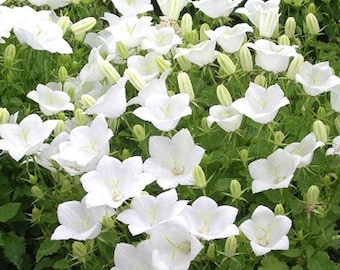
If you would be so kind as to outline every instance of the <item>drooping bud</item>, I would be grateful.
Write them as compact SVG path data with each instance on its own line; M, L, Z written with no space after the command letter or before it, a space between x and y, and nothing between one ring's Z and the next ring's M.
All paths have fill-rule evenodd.
M313 131L318 141L322 141L320 142L326 143L328 138L328 135L326 127L322 121L320 120L315 120L313 124Z
M64 35L70 26L70 21L71 23L69 16L62 16L58 19L57 23L61 28L63 32Z
M14 60L16 55L16 49L15 45L11 44L10 44L8 45L7 45L4 51L4 66L8 68L12 66Z
M281 45L290 46L290 40L288 36L286 35L282 35L278 37L278 45Z
M319 24L317 19L315 15L312 13L308 13L306 17L306 25L308 33L312 35L316 35L319 34L320 30Z
M296 26L296 22L294 17L288 17L285 23L285 35L289 37L290 38L292 38L295 34Z
M191 69L191 65L192 66L190 61L183 56L178 56L180 57L176 58L177 61L180 66L181 70L184 71L189 71Z
M300 54L297 54L293 59L290 64L286 74L287 78L294 80L296 75L300 68L300 67L304 61L304 57Z
M81 100L83 104L86 108L89 108L93 106L96 102L96 101L91 95L87 94L84 94L81 96Z
M260 86L266 88L267 86L267 81L265 76L263 75L257 75L255 78L254 83L255 83Z
M159 72L162 73L170 69L171 68L171 64L170 61L164 59L163 56L157 56L155 59L155 64Z
M232 60L231 61L230 57L225 54L221 53L217 56L217 60L219 64L222 69L226 74L227 75L231 75L235 73L236 69L236 67Z
M193 180L195 185L200 188L203 189L206 187L207 183L205 174L202 168L198 165L194 167L193 172Z
M0 124L8 123L9 121L10 115L7 109L8 108L0 108Z
M145 130L141 125L137 124L138 125L134 125L132 131L135 138L138 142L144 141L146 137L145 134Z
M72 245L72 253L75 258L79 261L83 263L85 263L85 261L87 253L87 249L85 245L86 244L80 243L82 242L74 241Z
M124 42L120 41L119 40L116 44L116 51L119 56L123 59L127 59L129 57L129 53L128 48Z
M240 184L238 180L234 179L233 179L230 184L230 194L233 199L236 200L240 198L241 198L243 192L242 191L241 185Z
M285 215L285 211L283 205L281 204L276 204L275 209L274 207L274 211L275 215Z
M250 51L248 47L243 45L240 49L240 61L241 67L244 71L248 72L253 70L253 59Z
M189 76L186 72L180 71L177 76L177 80L179 88L180 93L185 93L189 95L189 99L190 101L194 100L195 97L191 81Z
M75 40L79 41L83 41L84 38L86 33L93 28L97 21L94 17L87 17L77 22L70 26L70 28L72 32L74 35Z
M58 70L58 78L61 83L63 83L67 80L68 76L68 74L67 69L63 66L61 66Z
M307 206L312 206L312 207L316 206L319 202L319 199L320 191L318 187L319 186L313 185L311 186L310 186L307 192L306 201Z
M209 40L209 38L206 33L206 31L210 30L210 26L206 23L203 23L200 28L200 41L202 42L208 40Z
M224 85L220 84L219 86L218 84L216 91L217 97L221 105L228 106L230 106L231 105L233 101L229 91Z
M237 247L237 240L235 236L231 236L229 237L228 237L225 243L224 251L224 255L228 258L233 258L231 257L235 256L236 251Z
M125 72L127 73L128 77L128 78L130 82L138 91L142 89L146 84L146 82L143 77L140 76L134 69L130 68L128 68Z
M186 13L182 16L181 23L181 31L184 35L187 31L188 32L192 30L192 15L191 17L190 13Z

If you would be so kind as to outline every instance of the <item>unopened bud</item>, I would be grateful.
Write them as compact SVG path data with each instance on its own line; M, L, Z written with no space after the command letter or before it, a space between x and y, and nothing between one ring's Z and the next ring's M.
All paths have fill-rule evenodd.
M115 134L119 127L120 123L120 119L118 118L109 118L108 121L108 126L113 132Z
M253 70L253 59L250 51L248 47L243 45L240 49L240 61L241 67L244 71L248 72L252 70Z
M319 119L323 119L325 117L326 113L326 111L324 107L322 106L318 108L317 113L317 118Z
M225 54L221 53L217 56L217 60L219 64L222 69L226 74L227 75L231 75L235 73L236 69L236 67L232 60L231 61L230 57Z
M327 187L331 185L332 183L331 176L328 174L326 175L322 178L323 185Z
M65 131L66 130L66 126L64 121L62 120L58 120L58 122L55 128L54 129L54 135L56 136Z
M230 194L233 199L236 200L240 198L241 198L243 192L242 191L241 186L238 180L234 179L233 179L230 184Z
M239 151L239 155L242 162L246 164L248 161L248 151L247 149L243 149Z
M61 187L61 192L70 192L72 188L71 182L70 181L66 179L67 180L63 180Z
M86 108L89 108L93 106L96 102L96 101L91 95L87 94L83 94L81 97L81 101Z
M216 256L216 247L215 243L211 242L210 241L207 251L207 257L212 260L214 260Z
M285 35L289 37L290 38L292 38L295 34L296 26L296 22L294 18L295 17L288 17L285 23Z
M82 126L86 124L86 120L83 110L79 108L77 108L74 113L75 113L75 117L76 123L78 126Z
M205 173L204 173L202 168L198 165L194 167L193 172L193 180L195 185L200 188L203 189L206 187L207 183Z
M118 81L121 77L117 70L115 69L111 63L103 59L102 59L98 61L98 64L101 70L109 81L110 82L114 84L118 82Z
M62 16L58 19L57 23L61 28L63 32L64 35L70 26L70 22L71 22L69 17L67 16Z
M87 32L93 28L97 21L96 20L94 17L87 17L77 22L70 26L70 28L73 34L74 34L74 38L78 41L83 41L84 38L86 33Z
M231 105L233 101L229 91L224 85L220 84L219 86L218 84L216 91L217 97L221 105L228 106L230 106Z
M170 8L169 17L174 20L176 21L178 19L181 9L181 1L179 0L172 0L170 4Z
M125 150L124 148L121 155L123 160L124 160L130 157L130 151L129 150L125 148Z
M306 25L308 33L312 35L317 35L320 31L320 29L318 21L316 17L313 13L308 13L306 17Z
M11 44L10 44L8 45L7 45L4 51L4 66L8 68L12 66L14 60L16 55L16 49L15 45Z
M38 177L35 175L30 174L29 177L29 182L34 185L37 184Z
M184 35L187 31L188 32L192 30L192 15L191 17L190 13L186 13L182 16L181 23L181 31Z
M126 70L128 77L128 78L130 82L138 91L142 89L146 84L146 82L143 77L138 74L138 72L131 68L129 68Z
M43 192L40 188L41 187L36 186L32 186L31 188L31 192L32 196L38 199L42 199L44 197L44 193Z
M340 134L340 115L339 115L335 118L334 125L335 123L335 127L338 133Z
M317 141L322 141L320 142L326 143L328 138L328 135L326 127L322 121L320 120L315 120L313 124L313 131L317 139Z
M80 242L76 241L72 243L72 253L75 258L79 261L83 263L85 263L85 259L87 254L87 250L86 245Z
M277 204L274 209L275 216L276 215L285 215L285 211L283 205L281 204Z
M267 86L267 81L265 76L263 75L257 75L255 78L254 83L255 83L260 86L266 88Z
M7 109L8 108L0 108L0 124L8 123L9 121L10 115Z
M189 99L190 101L194 100L195 97L191 81L189 76L186 72L180 71L177 76L177 80L179 88L180 93L185 93L189 95Z
M288 36L286 35L282 35L278 37L278 45L281 45L290 46L290 40Z
M162 73L170 69L171 68L171 64L170 61L166 60L161 56L157 56L155 60L155 64L159 72Z
M42 215L42 211L36 207L34 206L33 210L32 208L31 221L35 224L39 224L41 221Z
M127 59L129 57L129 53L128 48L124 42L120 41L119 40L116 44L116 49L117 55L118 55L123 59Z
M114 228L115 224L114 220L112 219L113 218L107 215L104 215L102 222L103 226L108 229L110 229Z
M231 236L229 237L228 237L225 243L224 251L224 255L228 258L233 258L231 257L235 256L236 251L237 247L237 240L235 236Z
M195 30L190 30L192 31L188 31L184 33L183 38L187 43L192 44L197 44L199 41L199 36L197 31Z
M276 133L275 131L273 135L274 139L274 145L276 146L280 146L283 141L285 137L284 133L281 131L276 131Z
M307 206L314 206L318 204L319 203L319 199L320 191L318 187L319 186L313 185L311 186L310 186L307 192L306 201Z
M61 66L58 70L58 78L61 83L63 83L67 80L68 76L68 74L67 69L63 66Z
M183 56L178 56L180 57L176 58L177 61L180 66L181 70L184 71L189 71L191 69L191 65L192 66L190 61Z
M290 64L286 74L287 78L294 80L296 75L300 68L300 67L304 61L304 57L300 54L297 54L293 59Z
M209 24L205 23L203 23L200 28L200 41L202 42L208 40L209 40L209 38L206 33L206 31L210 30L210 28Z
M314 3L310 3L308 6L308 9L307 7L308 12L313 13L317 12L316 11L316 7Z
M138 124L133 126L133 130L132 131L135 138L138 142L144 141L146 137L145 134L145 129L140 125Z
M207 121L207 117L203 117L201 120L201 126L203 131L207 133L210 131L210 127Z

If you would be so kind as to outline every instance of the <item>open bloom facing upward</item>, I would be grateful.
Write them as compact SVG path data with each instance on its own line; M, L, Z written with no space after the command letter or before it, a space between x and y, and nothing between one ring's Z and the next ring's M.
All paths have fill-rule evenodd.
M241 98L233 102L232 105L236 110L250 118L254 121L260 123L265 124L271 122L276 116L280 108L290 103L286 96L285 98L283 92L279 85L276 84L271 86L266 89L254 83L250 83L250 84L245 94L245 98Z
M58 122L57 120L48 120L44 122L42 120L38 115L34 114L30 114L21 121L20 124L12 123L6 123L0 125L0 137L2 138L0 141L0 149L3 150L8 151L9 155L15 160L18 161L26 155L31 155L36 153L43 148L43 144L44 140L48 138Z
M117 10L123 15L137 15L148 11L153 10L153 6L151 4L151 0L112 0L112 2Z
M176 187L178 184L185 185L193 185L192 172L194 167L199 164L203 156L204 152L203 148L194 144L193 138L187 129L182 129L174 135L171 139L163 136L154 136L149 139L149 148L150 158L147 159L144 164L144 170L154 175L157 179L158 185L164 189Z
M336 155L340 156L340 136L338 136L334 138L332 143L332 147L327 149L326 154L327 155Z
M287 236L292 224L292 220L287 217L282 215L276 215L268 208L264 206L260 205L255 210L252 215L252 218L245 221L238 227L245 235L250 241L250 244L256 256L261 256L273 250L289 250L289 240Z
M217 125L227 132L233 132L237 130L240 126L243 118L243 114L242 114L233 107L231 106L217 105L215 105L209 108L209 115L207 118L207 122L210 127L216 121Z
M237 5L241 3L243 1L241 0L201 0L197 1L192 1L193 5L205 14L211 18L228 17Z
M297 157L281 149L280 148L266 158L268 159L259 159L254 161L249 164L249 173L253 179L252 186L252 192L257 193L265 190L272 189L287 188L289 185L294 175L296 169L301 159L300 157Z

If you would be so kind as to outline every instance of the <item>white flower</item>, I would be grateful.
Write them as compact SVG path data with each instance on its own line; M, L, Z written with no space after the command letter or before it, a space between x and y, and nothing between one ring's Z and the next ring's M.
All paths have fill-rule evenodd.
M216 121L217 125L227 132L233 132L237 130L240 126L243 118L243 114L239 113L234 107L230 106L219 105L215 105L209 108L209 115L207 118L207 122L210 127Z
M289 62L289 58L297 55L296 51L294 46L278 45L268 40L260 39L253 44L248 42L246 45L251 48L256 50L255 62L257 66L262 68L267 71L270 71L276 74L277 73L286 71L288 67Z
M189 94L179 93L181 94L176 94L170 97L166 95L159 94L155 94L147 98L144 106L136 109L133 113L138 117L145 121L149 121L158 129L162 131L169 131L175 128L182 117L189 115L191 115L191 109L189 105Z
M34 114L30 114L21 121L20 124L12 123L6 123L0 125L0 137L2 138L0 141L0 149L3 150L8 151L9 154L14 160L19 161L22 157L35 154L43 148L43 141L48 138L58 122L57 120L48 120L44 122L42 120L38 115Z
M313 65L306 61L300 66L300 68L296 75L295 80L300 83L301 83L306 93L312 96L315 96L332 89L333 88L340 85L340 78L333 74L328 62L323 62Z
M177 20L180 12L187 4L190 1L186 0L156 0L161 10L163 15L171 18L175 20ZM176 6L176 10L174 10L174 6Z
M121 162L121 161L113 157L105 156L99 161L95 170L85 173L80 180L85 191L89 193L84 197L86 202L87 207L92 207L106 205L112 208L118 208L122 203L128 199L139 195L146 186L147 185L154 181L155 178L150 174L143 172L143 166L141 157L137 156L128 158Z
M130 68L134 68L143 79L148 82L154 79L158 76L159 72L159 70L157 69L155 61L156 61L156 57L160 56L160 54L155 52L151 52L144 55L146 56L138 55L130 56L127 60L127 67Z
M67 110L74 110L74 105L70 101L70 97L67 93L60 91L55 91L50 88L46 85L38 84L36 90L30 91L27 95L27 97L38 103L41 111L47 116L59 113L59 112Z
M332 147L327 149L326 154L327 155L336 155L340 156L340 136L338 136L334 138L332 143Z
M106 207L102 207L86 208L84 198L81 202L77 201L71 201L65 202L59 205L57 210L58 218L60 225L56 228L51 237L51 240L64 240L69 239L82 240L93 239L97 237L101 231L101 226L102 219L104 215L108 215L112 216L115 212L111 209L107 209Z
M177 52L174 58L176 59L177 58L181 56L185 57L186 59L200 67L213 63L216 60L217 54L216 50L215 52L216 41L208 40L200 43L190 48L177 48Z
M331 108L335 111L339 113L340 113L340 84L330 90L330 98Z
M260 205L255 210L252 215L252 218L245 221L238 227L245 235L250 241L250 244L256 256L261 256L273 250L289 250L289 240L287 236L292 224L292 221L288 217L281 215L276 215L268 208L264 206Z
M237 5L238 5L243 1L241 0L201 0L197 1L192 1L193 5L205 14L211 18L228 17Z
M15 23L15 18L16 16L12 9L6 6L0 6L0 43L5 43L5 40L3 40L3 37L7 38L10 37L11 33L11 31Z
M281 149L277 149L274 153L270 154L266 159L259 159L254 161L250 163L248 168L250 174L253 179L252 186L252 192L255 193L270 189L274 189L287 188L289 185L294 175L296 169L301 159Z
M157 179L158 185L164 189L176 187L178 184L185 185L193 185L192 172L195 166L199 164L203 156L204 152L203 148L194 144L193 138L187 129L182 129L174 135L171 139L163 136L154 136L149 139L149 148L150 158L147 159L144 164L144 170L154 175Z
M205 240L210 240L224 238L235 235L238 235L239 233L237 226L233 224L235 221L238 210L236 208L229 206L218 206L216 202L212 199L205 196L201 196L194 201L191 206L186 206L182 214L181 215L186 221L188 223L189 231L196 236Z
M252 119L253 121L264 124L268 123L274 119L278 112L280 108L288 104L289 104L289 100L285 97L283 92L279 85L276 84L271 86L266 89L254 83L250 83L250 84L245 94L245 98L241 98L233 102L232 106L241 113Z
M71 0L27 0L32 4L37 6L41 6L46 5L50 7L52 9L57 9L61 7L64 7L70 4Z
M183 210L187 203L187 201L182 200L178 201L177 193L175 189L170 190L162 193L155 197L147 194L143 194L137 197L133 198L130 204L130 209L125 210L117 216L117 220L129 225L128 226L129 230L133 236L141 233L146 232L152 229L159 224L171 218L179 215Z
M244 23L239 23L232 27L227 26L223 26L219 27L214 30L210 30L206 31L207 36L212 40L216 40L219 45L220 45L225 52L232 53L237 52L240 48L244 40L245 35L246 37L246 32L253 32L253 30L248 24Z
M151 4L151 0L112 0L112 2L119 12L123 15L136 15L140 14L153 10L153 6Z
M298 168L306 167L307 166L311 163L313 156L314 150L324 145L324 143L320 141L316 141L316 137L314 133L312 132L303 138L301 142L295 142L288 145L284 148L285 151L300 158L300 161L297 167Z

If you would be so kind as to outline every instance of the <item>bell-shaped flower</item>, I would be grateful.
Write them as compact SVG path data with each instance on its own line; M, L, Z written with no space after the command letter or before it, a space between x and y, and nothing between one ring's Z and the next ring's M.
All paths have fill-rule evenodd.
M191 115L192 111L189 105L189 94L180 93L174 95L170 97L166 95L156 94L152 95L145 101L145 105L136 109L133 113L138 117L145 121L149 121L158 129L162 131L169 131L175 128L183 116Z
M89 171L94 169L101 158L105 155L109 155L109 141L113 134L111 129L108 128L108 125L103 115L98 115L89 126L78 126L71 131L68 141L64 142L59 145L59 153L50 157L54 160L66 171L71 175L78 175L84 172Z
M340 156L340 136L338 136L334 138L332 143L332 147L328 148L326 152L326 155L336 155Z
M216 59L218 54L215 50L216 45L216 41L211 40L207 40L197 44L192 47L188 48L177 48L175 59L181 56L185 57L186 59L200 67L213 63Z
M187 201L182 200L178 201L177 193L175 189L171 189L162 193L155 197L151 195L145 194L138 196L133 198L130 204L130 209L125 210L117 216L117 220L129 225L128 226L129 230L132 235L137 235L144 232L151 230L160 223L170 219L171 218L180 215L184 208L187 204Z
M156 58L161 55L160 54L155 52L150 52L144 56L140 55L136 55L130 56L127 60L127 67L130 68L134 68L143 79L147 82L148 82L154 79L158 76L159 72L156 65Z
M28 0L30 3L36 6L42 6L46 5L50 7L52 10L67 6L68 5L71 3L71 0Z
M301 142L295 142L288 145L284 148L285 151L300 158L300 162L298 163L297 168L302 168L308 166L311 162L313 157L314 151L314 150L324 145L324 143L320 141L317 141L315 134L312 132L303 138Z
M256 65L267 71L275 73L283 72L287 70L289 62L290 57L293 57L297 55L296 51L295 46L278 45L268 40L261 39L256 41L253 43L247 43L247 46L255 50L256 52L255 61Z
M154 249L151 244L150 240L144 240L136 246L126 243L118 243L115 248L114 255L114 260L115 266L109 270L131 270L133 269L150 270L154 269L152 262L152 253Z
M83 241L89 239L93 239L97 237L101 231L102 224L101 224L103 216L106 215L112 216L115 213L113 209L106 209L108 208L103 206L99 207L87 208L84 199L81 201L69 201L59 204L57 211L58 218L60 225L56 228L51 237L51 240L63 240L72 239L79 240Z
M96 101L94 105L93 105L84 112L89 115L94 114L98 115L101 114L108 118L117 118L121 116L126 110L127 105L126 96L126 91L125 86L127 79L126 77L121 77L118 82L110 87L107 92L103 95Z
M225 52L232 53L237 52L240 48L243 42L247 32L253 32L253 29L248 24L244 23L241 23L237 24L232 27L227 26L223 26L219 27L214 30L210 30L206 31L207 36L212 40L216 40L216 41L222 48Z
M74 105L70 101L70 96L66 93L62 91L55 91L50 88L46 85L38 84L36 90L30 91L27 95L27 97L38 103L41 111L47 116L55 114L67 110L74 110Z
M266 89L254 83L250 83L250 84L245 94L245 98L241 98L233 102L232 106L238 111L243 114L252 119L253 121L264 124L271 122L277 114L280 108L290 103L286 96L285 98L283 92L279 85L276 84L271 86Z
M251 218L243 222L239 227L239 228L243 233L250 241L250 245L256 256L261 256L273 250L289 250L289 240L287 235L292 225L291 219L283 215L276 215L268 208L264 206L260 205L254 211Z
M150 239L153 249L152 259L155 269L173 269L184 270L189 269L190 263L199 253L202 250L203 246L197 238L190 233L188 225L183 217L175 217L160 224L148 232L150 235Z
M330 90L330 100L331 108L335 111L339 113L340 113L340 84Z
M271 154L265 159L264 158L256 160L250 163L248 167L250 175L253 179L252 186L252 192L255 193L270 189L274 189L287 188L289 185L293 177L301 158L291 154L286 151L281 149L277 149L276 151Z
M322 93L330 90L335 87L340 85L340 79L338 76L334 75L330 67L328 62L323 62L313 65L309 62L305 61L301 66L295 77L295 80L300 83L301 83L306 93L312 96L316 96Z
M154 175L157 179L158 185L164 189L175 188L178 184L183 185L193 185L192 173L195 166L199 164L203 157L204 151L202 147L195 145L192 137L190 133L187 129L182 129L174 135L171 139L163 136L154 136L149 139L149 151L150 157L144 163L144 170Z
M149 31L149 32L147 36L142 40L141 47L142 49L147 50L151 52L155 52L163 55L167 54L171 50L176 48L178 44L182 43L182 41L180 37L176 34L174 28L170 27L163 27L158 29L154 27Z
M156 0L163 15L170 18L174 20L177 20L180 13L182 9L186 6L189 1L190 0Z
M153 10L153 7L150 0L112 0L112 2L116 9L123 15L136 15L140 14Z
M207 118L207 122L210 127L216 121L217 125L227 132L233 132L237 130L240 126L242 122L243 116L243 114L242 114L233 107L231 106L217 105L215 105L209 108L209 115Z
M15 23L15 18L16 16L14 11L13 13L13 9L6 6L0 6L0 43L5 43L5 40L2 38L9 38L11 35L11 31Z
M186 206L183 211L181 215L186 221L188 223L189 231L196 236L205 240L209 240L225 238L230 237L228 236L238 235L239 231L236 225L234 224L238 210L231 206L218 206L216 202L212 199L205 196L201 196L194 201L191 206Z
M112 208L117 208L125 201L130 198L140 195L144 188L156 179L153 175L143 172L143 164L140 156L136 156L128 158L121 162L121 161L113 157L105 156L99 161L95 170L85 173L80 180L85 191L89 193L84 197L86 202L87 207L92 207L106 205Z
M56 126L58 122L57 120L48 120L44 122L42 120L38 115L34 114L30 114L22 120L19 124L13 123L5 123L0 125L0 137L2 138L0 141L0 150L8 151L9 155L15 160L18 161L25 156L33 155L40 151L43 147L44 140L48 138L53 130Z
M201 0L197 1L192 1L193 5L205 14L211 18L214 18L227 17L231 14L235 7L239 5L242 1L243 0Z

